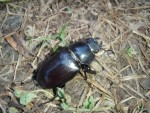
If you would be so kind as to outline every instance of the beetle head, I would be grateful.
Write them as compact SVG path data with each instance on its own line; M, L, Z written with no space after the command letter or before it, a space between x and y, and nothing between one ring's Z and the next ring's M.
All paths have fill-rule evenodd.
M86 41L85 39L86 45L87 43L90 48L93 54L94 53L98 53L101 48L102 44L102 41L100 44L97 42L98 41L93 38L87 38Z

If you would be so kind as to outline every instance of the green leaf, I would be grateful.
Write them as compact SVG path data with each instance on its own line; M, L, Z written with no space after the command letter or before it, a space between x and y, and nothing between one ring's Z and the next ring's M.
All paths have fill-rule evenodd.
M87 108L87 107L89 103L90 102L86 101L83 103L85 108Z
M56 39L61 35L57 34L53 34L51 37L51 39Z
M66 32L67 24L64 24L60 30L58 34L54 34L50 36L52 37L49 38L54 39L59 39L60 41L59 46L63 47L66 46L66 39L65 39L67 35L67 30Z
M94 102L94 97L92 96L90 96L89 100L90 102Z
M127 51L127 53L129 57L133 57L133 50L130 46Z
M14 96L21 97L22 96L24 91L19 89L15 89L14 94L16 95Z
M18 109L17 109L14 107L9 107L8 111L9 109L9 113L19 113Z
M65 31L60 34L60 39L63 41L65 41L65 37L67 36L67 32Z
M22 105L26 105L32 101L33 99L37 97L38 96L31 92L25 92L20 98L20 102Z
M67 11L66 12L70 14L73 12L71 8L67 8Z
M66 41L61 41L59 44L59 46L63 47L66 46Z
M57 88L57 94L59 98L61 98L65 99L64 90L61 88Z
M69 109L69 105L66 103L61 103L61 107L65 110L68 110Z
M66 22L60 30L60 34L65 34L66 30L68 24Z
M42 41L48 42L50 40L50 36L39 36L37 39L37 40Z
M52 52L56 52L58 48L58 46L56 46L52 48Z
M89 96L91 97L87 100L89 101L84 102L83 104L86 109L92 109L94 106L94 100L93 96Z
M58 37L61 41L59 44L59 46L63 46L62 47L66 46L66 39L65 39L67 35L67 30L66 32L67 24L63 24L65 25L61 28L59 35L59 37Z
M60 39L65 40L65 38L67 35L67 33L65 29L62 31L61 31L60 35Z

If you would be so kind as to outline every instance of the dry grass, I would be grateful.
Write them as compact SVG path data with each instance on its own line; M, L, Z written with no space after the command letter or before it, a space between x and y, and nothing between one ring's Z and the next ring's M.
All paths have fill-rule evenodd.
M0 84L1 87L0 92L0 108L4 113L8 112L9 107L11 106L15 107L22 112L35 112L39 113L46 112L68 112L64 110L61 111L58 101L51 102L38 107L39 104L48 100L44 94L40 93L38 98L36 99L26 107L21 105L13 92L15 88L31 91L35 91L39 89L30 81L33 74L33 70L37 68L37 66L45 57L49 53L51 48L56 46L60 42L57 40L47 40L49 45L44 45L40 37L50 37L58 33L64 24L67 23L67 34L66 39L68 45L70 41L76 41L90 36L89 31L92 35L92 37L98 37L98 42L103 41L103 48L110 51L101 50L96 56L96 60L91 65L97 72L96 76L91 75L90 74L86 82L80 75L76 77L68 83L66 85L65 92L70 95L72 101L68 104L75 108L74 112L87 112L86 109L79 109L82 105L90 96L94 96L94 100L95 104L93 109L89 112L116 113L150 113L150 36L150 2L145 0L138 1L134 0L133 1L125 0L127 1L115 0L93 0L89 1L87 0L83 1L77 0L58 1L50 0L46 2L45 0L33 1L28 1L14 2L0 5L0 20L1 24L0 33L1 38L0 39ZM18 34L13 41L15 45L20 44L20 46L9 46L4 38L8 37L12 40L12 34Z

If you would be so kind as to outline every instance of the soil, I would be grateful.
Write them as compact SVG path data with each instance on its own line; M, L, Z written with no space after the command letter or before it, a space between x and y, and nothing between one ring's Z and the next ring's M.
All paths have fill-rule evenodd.
M19 1L15 0L11 2L0 2L0 113L78 113L82 112L101 113L150 113L150 1L148 0L99 0L31 0ZM87 73L88 77L85 81L84 75L81 69L81 74L77 74L71 81L67 82L64 88L64 92L67 102L65 102L57 98L54 101L48 102L53 95L53 91L50 89L43 89L36 84L32 78L35 72L38 68L39 64L56 52L55 50L58 46L61 47L67 46L72 43L91 37L94 38L100 43L102 42L102 48L99 53L95 54L95 59L90 66L98 73L94 74ZM28 101L27 98L33 98L26 104L22 104L21 99L23 93L36 95L35 98L30 97L25 97L24 101ZM18 91L23 91L19 98L16 93ZM88 104L93 107L86 106L84 102L89 102ZM93 97L93 101L87 101ZM64 108L62 104L68 104ZM62 30L64 26L64 31Z

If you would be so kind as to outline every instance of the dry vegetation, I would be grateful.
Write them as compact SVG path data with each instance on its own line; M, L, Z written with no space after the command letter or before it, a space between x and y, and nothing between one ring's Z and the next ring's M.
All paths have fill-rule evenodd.
M150 113L150 0L71 0L25 0L25 1L5 3L0 3L0 80L0 112L5 113L9 112L14 113L11 109L16 109L22 113L60 113L81 112L124 113ZM67 83L64 90L66 95L70 95L71 99L67 101L71 110L63 110L60 105L61 102L57 100L42 105L40 104L48 101L51 97L52 91L43 90L35 85L31 79L34 71L38 65L51 51L56 45L60 44L62 40L56 39L52 39L51 37L59 33L63 25L66 24L66 28L65 41L67 45L72 41L77 41L84 38L91 37L98 37L98 42L102 41L104 50L102 50L96 55L96 59L91 66L97 71L97 75L89 75L86 81L84 79L81 75L76 76L74 79ZM34 98L31 102L26 105L22 105L19 101L19 99L15 94L16 89L25 91L34 92L38 97ZM83 103L88 100L92 95L94 98L94 106L89 111L83 107Z

